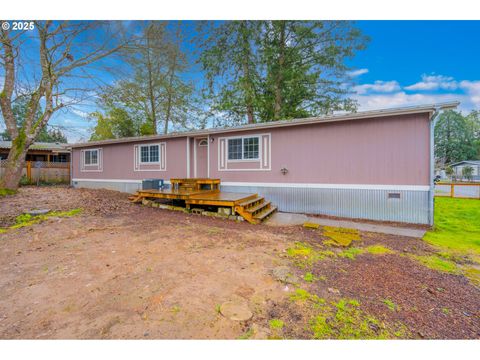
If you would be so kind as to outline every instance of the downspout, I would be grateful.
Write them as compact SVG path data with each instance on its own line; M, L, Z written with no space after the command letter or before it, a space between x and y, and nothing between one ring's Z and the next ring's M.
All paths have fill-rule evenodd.
M435 178L434 171L435 157L434 150L435 152L434 141L434 132L436 123L439 115L442 109L441 107L435 107L434 112L430 118L430 178L429 201L429 225L432 226L434 225L434 193L435 189L434 178Z
M70 152L69 155L69 159L70 165L69 163L70 181L70 187L73 187L73 150L74 152L73 148L69 148Z

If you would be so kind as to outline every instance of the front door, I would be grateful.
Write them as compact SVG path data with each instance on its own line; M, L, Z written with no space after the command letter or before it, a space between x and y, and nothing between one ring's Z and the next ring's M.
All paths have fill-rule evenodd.
M194 177L199 178L208 178L208 138L195 138L195 164Z

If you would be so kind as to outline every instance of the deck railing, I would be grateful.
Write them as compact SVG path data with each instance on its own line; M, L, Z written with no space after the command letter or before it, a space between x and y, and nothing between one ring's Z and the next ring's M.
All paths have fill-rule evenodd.
M456 198L480 199L480 183L437 183L435 186L435 196L449 197Z

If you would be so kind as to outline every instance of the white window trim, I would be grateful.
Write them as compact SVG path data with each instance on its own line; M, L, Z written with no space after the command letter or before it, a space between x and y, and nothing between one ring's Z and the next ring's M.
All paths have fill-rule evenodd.
M200 138L198 144L199 147L206 147L208 146L208 142L207 138ZM202 142L205 142L203 145Z
M261 139L261 135L251 135L247 136L234 136L226 138L226 158L227 162L232 162L230 163L237 162L261 162L262 158L261 150L262 146ZM258 158L254 158L246 159L243 158L244 154L244 139L247 138L257 138L258 140ZM234 139L242 139L242 159L229 159L228 152L228 146L229 140L233 140Z
M239 136L221 137L215 140L218 144L217 151L217 171L221 172L225 172L244 171L248 172L271 171L272 143L272 138L271 133L255 133L257 134ZM259 159L234 160L228 160L228 139L233 138L239 138L244 137L248 138L255 137L260 137L259 148ZM228 168L229 163L237 163L244 163L259 164L259 168L254 168L236 169ZM264 153L264 144L260 139L268 136L268 153ZM225 151L222 150L222 142L224 142ZM264 167L266 163L270 166ZM266 161L268 162L264 161L264 156Z
M95 148L97 149L85 149L83 153L83 162L84 166L98 166L99 164L99 148ZM96 158L96 162L95 163L91 163L87 164L86 161L86 153L88 152L96 152L97 154Z
M139 159L138 160L138 164L143 165L156 165L161 164L161 148L159 143L157 144L158 143L154 144L146 144L138 145L138 155ZM154 162L149 162L151 161L145 162L142 161L141 151L142 147L148 147L149 155L149 159L150 157L150 147L153 146L157 146L158 148L158 161Z
M167 142L160 142L158 143L149 144L141 143L137 143L133 145L133 171L136 172L167 172ZM159 146L159 162L153 163L149 163L151 162L145 163L141 162L141 153L140 146L146 146L157 145ZM154 168L141 168L149 165L154 165ZM162 168L162 158L164 162L164 168ZM162 153L162 145L164 150Z

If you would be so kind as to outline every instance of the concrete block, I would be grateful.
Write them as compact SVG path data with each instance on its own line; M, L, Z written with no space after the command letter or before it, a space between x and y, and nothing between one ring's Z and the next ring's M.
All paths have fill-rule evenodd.
M231 208L227 207L219 207L218 209L218 213L224 216L228 216L231 215Z

